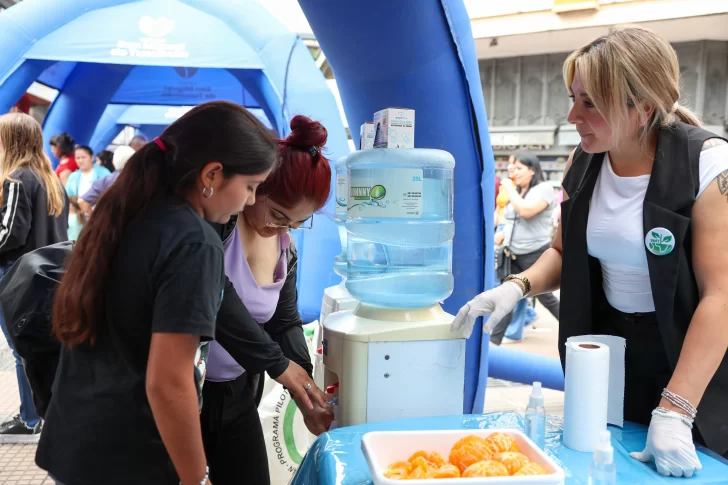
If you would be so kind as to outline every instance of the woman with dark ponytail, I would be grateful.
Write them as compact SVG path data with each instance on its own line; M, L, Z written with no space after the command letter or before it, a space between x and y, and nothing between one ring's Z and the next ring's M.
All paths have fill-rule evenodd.
M52 137L50 141L51 150L54 156L60 160L55 170L56 174L64 186L69 176L78 169L74 155L75 143L73 137L67 133L61 133Z
M255 192L277 162L276 143L262 124L246 110L229 102L210 102L191 110L131 157L117 181L102 195L70 258L66 274L58 288L53 311L53 331L63 346L36 461L65 485L96 483L125 485L192 484L207 483L207 464L198 421L209 340L215 337L215 321L225 287L223 244L210 222L224 224L255 201Z
M314 222L313 214L324 206L329 196L331 177L330 164L321 152L327 139L327 131L322 125L303 116L296 116L291 123L292 132L286 139L278 141L279 162L277 167L259 188L255 203L246 207L235 222L223 227L222 233L225 244L225 270L251 314L280 347L284 355L311 373L312 369L297 307L297 254L288 230L310 229ZM251 369L244 369L216 340L211 347L203 396L205 405L201 415L203 440L210 467L211 480L217 485L238 484L243 482L264 485L270 483L265 443L256 407L255 396L263 381L252 375ZM331 412L319 406L311 409L294 396L308 429L316 436L326 431L333 419Z

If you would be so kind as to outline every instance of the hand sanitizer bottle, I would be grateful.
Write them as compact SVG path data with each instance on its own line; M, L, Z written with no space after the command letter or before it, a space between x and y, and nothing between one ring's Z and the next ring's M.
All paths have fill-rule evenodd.
M593 455L593 459L590 465L588 483L590 485L616 485L616 469L613 457L614 452L611 443L611 434L608 430L604 430L600 434L598 442Z
M529 398L529 403L525 415L525 434L540 448L545 450L545 439L546 417L544 403L544 397L542 391L540 382L534 382L531 394Z

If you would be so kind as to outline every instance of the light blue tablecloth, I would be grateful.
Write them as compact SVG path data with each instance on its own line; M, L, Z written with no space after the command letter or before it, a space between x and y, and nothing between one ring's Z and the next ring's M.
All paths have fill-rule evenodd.
M356 426L334 430L319 437L305 457L290 485L367 485L372 483L367 463L361 451L361 438L366 432L388 430L421 430L507 428L523 429L523 417L515 413L493 413L491 414L408 419ZM645 444L647 427L627 422L623 428L610 427L618 476L617 484L641 485L680 483L686 485L728 484L728 461L705 449L699 449L699 456L704 468L689 479L663 477L657 474L653 463L642 464L629 457L630 452L643 450ZM587 485L589 465L592 457L590 453L579 453L562 446L562 418L549 416L547 423L546 447L549 454L565 471L567 485Z

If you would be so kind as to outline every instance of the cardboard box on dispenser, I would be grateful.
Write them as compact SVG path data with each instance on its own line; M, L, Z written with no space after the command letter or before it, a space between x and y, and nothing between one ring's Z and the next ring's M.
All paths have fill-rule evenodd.
M364 150L373 148L374 138L374 127L373 122L366 122L360 126L360 145L359 149Z
M374 148L414 148L414 136L415 110L404 108L388 108L375 113L373 122L374 130Z

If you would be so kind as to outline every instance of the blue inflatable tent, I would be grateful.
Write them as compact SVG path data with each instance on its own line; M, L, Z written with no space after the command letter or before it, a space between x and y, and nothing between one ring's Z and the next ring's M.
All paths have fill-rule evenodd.
M0 13L0 113L8 111L35 80L61 90L43 124L46 141L58 132L70 132L79 143L94 142L96 149L115 134L117 122L131 103L174 106L193 105L210 99L224 99L262 110L273 128L283 137L288 133L288 121L295 114L304 114L322 122L329 132L326 155L333 160L349 152L347 137L335 100L306 46L254 0L27 0ZM340 251L338 235L332 219L326 215L334 212L333 204L328 204L313 230L297 236L301 258L299 307L305 320L318 319L323 289L340 281L332 269L333 258ZM155 135L153 125L146 125L148 136Z
M106 108L99 121L89 143L90 147L96 152L102 150L111 143L124 127L129 126L135 127L138 132L150 139L160 135L165 128L193 107L191 106L132 105L116 104L110 104ZM273 129L263 110L259 108L248 107L249 111L253 114L269 129Z
M278 133L285 134L291 114L302 113L322 121L329 130L328 156L333 160L348 152L345 133L332 96L305 46L253 0L27 0L0 14L0 113L9 109L35 79L53 77L62 90L46 118L45 134L68 131L79 140L90 140L109 103L185 105L179 97L185 90L149 82L149 89L124 90L126 79L139 79L138 87L150 79L174 79L177 87L207 74L206 70L223 69L243 87L234 95L253 97ZM335 73L350 127L357 127L382 108L400 106L416 109L416 146L446 149L455 156L455 213L456 229L454 258L455 292L445 303L445 310L453 313L494 279L491 240L494 199L493 162L477 60L469 19L462 0L418 0L415 8L413 2L316 0L298 0ZM317 318L323 289L338 282L330 267L339 245L332 220L322 217L321 223L298 238L301 260L299 288L302 315L307 319ZM477 328L468 343L464 412L481 411L484 400L488 341ZM221 80L217 96L232 96ZM109 115L116 125L120 111ZM202 97L205 90L188 89ZM353 128L354 139L358 142L358 130Z

